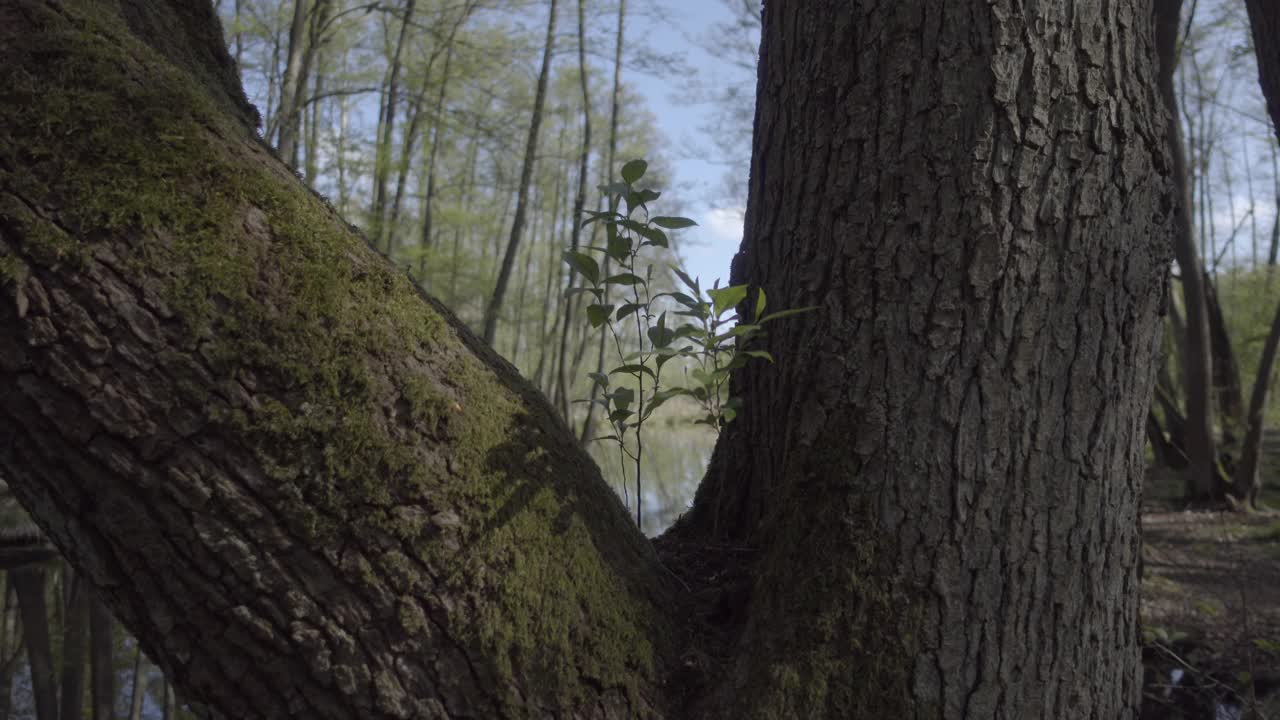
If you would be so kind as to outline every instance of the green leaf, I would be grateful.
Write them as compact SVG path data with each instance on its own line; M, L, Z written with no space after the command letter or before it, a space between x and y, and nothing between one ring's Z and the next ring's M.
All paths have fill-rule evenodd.
M595 372L591 372L587 375L593 380L594 384L603 387L608 387L610 380L607 374Z
M623 273L607 277L604 282L608 284L613 284L630 286L646 284L644 279L632 273Z
M608 396L612 399L615 406L620 409L625 409L634 401L634 391L626 387L620 387Z
M696 297L701 297L701 292L698 280L690 277L688 274L678 267L674 266L669 266L676 274L693 292Z
M638 375L642 373L651 376L656 382L657 376L653 369L641 364L627 364L611 369L609 374L626 373L634 375Z
M616 225L611 223L606 227L609 229L607 242L608 246L607 252L609 256L620 263L625 263L630 255L632 247L632 242L630 238L620 235L616 230Z
M590 304L587 308L587 313L590 324L594 328L598 328L607 323L613 310L613 305Z
M759 319L757 323L761 324L776 319L797 315L818 310L819 306L808 306L806 307L790 309L781 311L767 315Z
M650 219L651 223L660 227L668 229L680 229L697 226L696 222L688 218L671 216L657 216Z
M628 409L618 409L609 414L609 421L616 423L625 420L633 415L635 413Z
M657 228L642 226L642 229L637 231L641 236L647 239L642 245L650 245L663 248L669 248L669 241L665 233Z
M609 195L624 195L632 191L630 187L626 182L622 183L614 183L599 185L598 189L602 194Z
M591 257L583 253L571 251L563 251L562 256L563 260L571 267L594 285L599 285L600 270L598 263Z
M650 202L659 198L661 193L648 188L627 193L625 198L628 208L628 215L632 214L636 208L643 206Z
M647 169L648 165L646 161L639 159L634 159L624 164L621 170L621 177L625 183L633 184L643 177Z
M771 363L775 362L771 354L766 351L760 350L747 350L742 352L749 357L764 359Z
M757 294L755 310L752 318L758 322L762 318L766 305L766 295L763 288L757 288Z
M614 318L619 321L645 307L643 304L632 303L628 303L621 306L617 311Z
M716 289L708 290L707 293L713 301L714 314L718 316L726 310L737 306L740 302L746 298L748 287L746 284L729 286L722 289Z
M620 438L616 435L609 435L607 436L599 436L591 439L594 441L603 441L610 440L620 442Z
M569 289L564 292L564 297L572 297L579 294L586 293L591 293L598 299L602 299L603 295L603 290L592 287L575 287Z

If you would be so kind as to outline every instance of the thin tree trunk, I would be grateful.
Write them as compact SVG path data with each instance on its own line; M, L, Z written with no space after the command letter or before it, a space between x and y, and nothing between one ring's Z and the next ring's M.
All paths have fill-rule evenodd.
M1256 506L1258 494L1261 488L1260 463L1262 437L1265 424L1265 413L1268 391L1275 364L1280 338L1280 304L1278 304L1260 360L1251 396L1248 418L1247 431L1236 470L1231 493L1236 500L1248 506Z
M174 720L176 703L173 689L166 674L162 679L161 695L162 709L162 720Z
M372 210L375 246L382 248L389 256L394 249L392 242L394 230L386 226L387 202L387 185L398 101L400 75L402 67L402 56L412 22L416 0L407 0L400 30L391 60L384 106L381 114L380 135L376 155L374 185L374 197Z
M135 651L132 687L131 685L129 720L141 720L144 702L145 674L144 657L140 647L135 643Z
M1167 142L1172 156L1172 176L1178 191L1175 213L1177 231L1174 237L1174 251L1181 273L1186 319L1186 343L1181 354L1187 410L1187 453L1189 462L1186 490L1188 500L1203 502L1220 499L1221 491L1217 469L1217 453L1213 430L1212 380L1213 376L1210 334L1204 276L1194 237L1191 212L1192 199L1188 184L1187 159L1180 126L1176 121L1166 123ZM1156 44L1159 60L1158 85L1161 98L1171 120L1178 116L1178 107L1173 85L1173 78L1176 65L1176 44L1182 0L1155 0Z
M3 606L0 612L0 720L9 720L12 699L13 679L22 648L21 634L14 618L15 602L12 580L9 573L5 573L3 584Z
M114 648L115 644L114 619L105 605L95 596L91 599L90 616L92 694L92 720L113 720L115 703L115 681Z
M90 612L88 591L80 577L68 567L63 570L63 581L68 586L64 614L66 621L63 630L61 661L61 720L79 720L83 717L85 681L85 672L88 662Z
M423 208L423 221L420 242L423 252L419 264L419 277L425 277L426 267L426 252L434 243L434 204L438 179L437 164L440 147L444 140L445 104L453 54L453 49L450 45L446 58L440 90L435 107L435 111L431 129L430 148L427 164L427 185Z
M614 69L606 163L604 174L611 184L615 169L617 144L620 91L626 0L619 0L615 45ZM579 440L584 445L594 440L597 408L596 398L599 392L599 384L592 383L586 415ZM606 333L600 333L598 339L595 373L604 373L606 350ZM609 276L610 257L605 255L603 276ZM609 287L605 286L602 303L608 304Z
M548 352L551 348L551 336L548 329L548 320L555 316L557 326L560 317L554 304L554 296L559 285L559 263L561 210L565 173L562 168L558 167L555 176L549 230L546 234L547 255L542 269L546 275L545 284L543 288L538 340L538 360L532 376L532 383L549 396L549 387L543 383L543 374L546 367ZM565 125L561 125L557 146L557 159L564 156ZM554 327L550 332L554 334Z
M449 273L448 296L448 306L455 309L458 301L457 284L461 266L461 247L463 228L470 227L469 215L475 191L475 181L476 167L478 162L479 140L477 136L472 136L467 153L465 186L461 189L463 199L462 204L464 217L469 218L458 224L454 230Z
M46 574L44 568L39 566L29 566L10 571L17 596L31 677L32 691L37 720L58 720L58 695L53 664L53 658L46 601Z
M1261 487L1260 466L1261 443L1268 393L1280 343L1280 305L1278 305L1262 354L1250 401L1248 432L1233 484L1233 497L1255 507ZM1260 0L1245 0L1259 69L1259 79L1277 141L1280 141L1280 39L1280 6ZM1273 226L1269 265L1275 266L1277 247L1280 242L1280 212ZM1273 168L1277 151L1272 143ZM1280 208L1280 191L1276 203Z
M579 155L578 184L571 217L572 229L570 240L570 249L575 252L579 251L586 194L591 146L591 105L589 89L589 76L585 50L585 0L577 0L577 27L579 70L582 99L583 129L581 150ZM568 348L577 298L568 294L574 286L576 278L574 272L568 272L564 305L564 314L560 339L553 403L572 428L571 411L568 397L570 384L567 369Z
M547 29L541 64L534 97L534 105L527 138L517 194L516 207L509 240L500 267L491 299L486 305L483 330L484 341L492 345L495 340L498 319L524 229L527 201L536 155L548 80L555 40L555 29L558 0L551 0L548 15Z
M279 109L277 114L279 130L277 148L281 158L292 164L298 133L298 100L299 90L305 80L301 73L306 46L308 42L305 31L309 0L294 0L292 19L290 27L288 50L284 75L281 82L281 93Z

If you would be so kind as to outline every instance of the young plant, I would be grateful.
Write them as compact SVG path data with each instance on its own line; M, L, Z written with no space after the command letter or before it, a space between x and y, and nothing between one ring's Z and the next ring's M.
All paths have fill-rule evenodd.
M743 402L728 394L729 375L755 357L773 362L769 352L747 348L748 341L762 334L766 322L814 309L800 308L765 315L766 299L763 289L755 289L751 323L742 322L734 310L752 294L747 284L720 288L718 279L704 294L699 281L675 266L670 267L692 294L678 291L652 293L654 265L647 263L640 274L640 254L646 246L669 251L667 232L697 225L685 217L651 215L648 204L661 197L658 191L637 186L648 167L644 160L632 160L621 167L621 182L600 186L609 210L589 213L583 225L600 221L606 229L605 247L587 247L588 251L609 257L622 271L604 278L596 258L586 252L564 251L563 260L586 281L583 286L570 289L569 294L589 293L595 301L587 306L588 323L612 338L619 364L606 373L589 373L601 396L591 401L602 406L613 431L597 439L616 443L626 486L627 458L634 462L637 525L642 527L641 509L643 438L644 424L661 405L678 396L690 397L703 411L697 422L718 431L737 416ZM677 359L684 370L684 384L664 387L662 371L665 365ZM628 321L635 325L635 349L627 352ZM622 289L621 304L608 303L608 288ZM618 375L633 379L635 385L614 383ZM634 433L634 451L626 444L630 433Z

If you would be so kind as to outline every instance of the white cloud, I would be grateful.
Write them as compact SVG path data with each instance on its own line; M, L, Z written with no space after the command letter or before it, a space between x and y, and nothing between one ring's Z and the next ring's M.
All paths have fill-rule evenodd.
M703 215L703 224L710 236L710 240L717 245L731 242L735 246L740 242L742 237L745 208L739 207L727 207L725 208L712 208Z

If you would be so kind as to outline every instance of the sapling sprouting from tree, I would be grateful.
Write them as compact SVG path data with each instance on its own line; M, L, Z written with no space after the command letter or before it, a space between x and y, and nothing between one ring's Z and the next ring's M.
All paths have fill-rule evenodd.
M660 198L660 192L637 185L647 170L646 160L629 160L620 170L622 181L598 187L607 199L607 211L587 211L583 223L601 222L606 230L606 246L587 246L587 252L565 251L562 259L586 280L583 286L570 289L567 294L589 293L594 300L587 308L588 323L611 338L620 364L605 373L588 373L600 390L600 398L578 401L599 403L604 409L612 432L593 439L616 443L626 491L627 459L634 463L637 526L642 527L642 468L644 424L661 405L678 396L690 397L702 411L695 424L705 424L717 432L737 416L743 400L727 393L730 374L754 358L774 361L767 351L748 348L749 340L762 334L766 322L815 309L799 308L767 314L765 291L744 284L720 287L718 280L704 292L698 279L672 264L670 268L689 291L653 292L654 263L647 263L640 275L640 256L645 247L670 250L666 230L679 230L697 225L687 217L652 215L648 204ZM664 384L663 367L677 358L685 379L679 384ZM621 271L603 278L599 262L589 253L608 256ZM606 303L606 285L622 290L620 304ZM635 326L635 349L628 351L629 321ZM743 321L736 310L740 305L750 309L750 322ZM614 384L614 376L630 377L635 384ZM626 444L629 434L634 436L634 448Z

